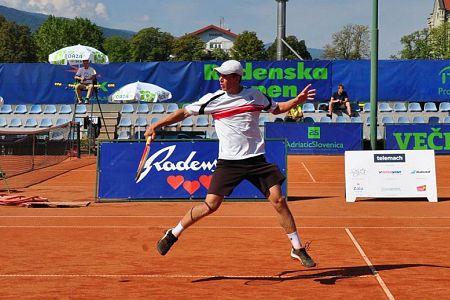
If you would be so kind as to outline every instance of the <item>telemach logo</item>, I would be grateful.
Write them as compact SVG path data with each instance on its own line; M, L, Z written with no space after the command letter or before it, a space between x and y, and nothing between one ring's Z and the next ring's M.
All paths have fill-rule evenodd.
M377 163L388 163L392 162L399 163L401 162L402 163L406 161L406 155L404 154L374 154L374 162Z

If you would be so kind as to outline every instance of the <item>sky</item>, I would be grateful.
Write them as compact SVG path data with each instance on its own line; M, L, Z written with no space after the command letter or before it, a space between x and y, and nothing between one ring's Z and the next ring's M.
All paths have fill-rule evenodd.
M136 31L150 27L156 27L175 36L180 36L197 30L203 27L213 24L218 26L223 17L225 27L238 34L246 30L256 32L259 39L266 43L272 42L276 39L277 25L277 5L276 0L111 0L0 0L1 5L26 11L49 14L59 17L86 17L99 26ZM323 49L325 45L331 43L332 34L341 30L346 24L355 24L368 25L371 31L373 0L289 0L286 5L287 9L286 24L286 35L294 35L300 40L305 40L307 47ZM427 27L427 19L433 11L434 0L378 0L379 10L379 59L387 59L392 55L396 55L402 48L400 38Z

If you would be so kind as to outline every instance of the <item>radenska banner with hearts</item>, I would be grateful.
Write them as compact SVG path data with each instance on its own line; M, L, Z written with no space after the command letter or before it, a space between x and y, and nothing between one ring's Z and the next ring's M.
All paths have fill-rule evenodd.
M187 140L185 141L155 141L151 143L151 149L138 182L135 181L136 170L144 148L145 142L101 142L98 161L96 199L100 201L165 200L200 199L205 197L217 162L218 140ZM286 146L284 140L267 140L266 145L266 161L277 164L286 177ZM238 186L228 198L233 199L265 199L264 195L249 182L245 181ZM282 187L285 194L287 189L286 181Z

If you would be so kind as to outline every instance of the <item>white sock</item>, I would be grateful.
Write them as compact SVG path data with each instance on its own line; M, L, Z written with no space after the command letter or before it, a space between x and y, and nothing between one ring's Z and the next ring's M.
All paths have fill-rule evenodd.
M292 232L294 233L287 234L288 237L291 242L292 245L294 249L299 249L301 248L301 244L299 235L298 235L297 231Z
M181 222L179 222L177 226L172 229L172 234L176 237L177 237L181 234L184 229L182 225L181 226Z

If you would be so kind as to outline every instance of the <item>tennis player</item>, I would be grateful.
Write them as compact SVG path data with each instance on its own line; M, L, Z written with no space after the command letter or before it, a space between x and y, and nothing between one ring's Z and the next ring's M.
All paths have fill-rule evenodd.
M306 101L314 99L316 90L311 88L311 84L307 86L294 98L285 102L276 103L256 89L241 87L241 78L243 74L243 69L239 61L233 60L228 60L214 70L220 74L220 89L214 93L205 95L197 101L168 115L159 121L147 127L145 136L155 138L155 129L179 122L192 115L211 114L215 122L215 128L219 141L219 154L216 168L213 174L205 201L191 208L175 227L167 230L164 235L157 243L157 251L164 256L178 239L183 231L204 217L216 211L222 203L225 196L230 195L235 187L245 179L249 181L267 197L275 209L280 223L292 244L291 257L299 260L305 267L315 267L315 263L302 245L293 216L282 193L281 186L285 178L276 165L266 162L264 154L264 140L260 131L258 122L261 111L267 111L273 114L281 114Z

